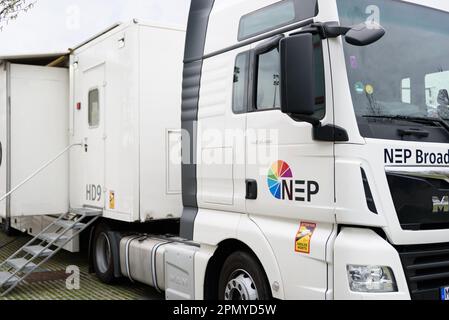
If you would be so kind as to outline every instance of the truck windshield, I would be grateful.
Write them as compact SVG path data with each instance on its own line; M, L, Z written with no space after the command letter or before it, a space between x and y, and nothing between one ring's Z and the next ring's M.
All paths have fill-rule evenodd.
M429 119L449 120L449 13L442 11L402 1L390 0L337 0L341 24L347 26L355 25L365 21L375 21L381 24L386 30L386 35L379 41L371 45L363 47L357 47L345 43L344 47L350 88L354 107L359 122L359 126L364 125L368 118L405 118L409 117Z

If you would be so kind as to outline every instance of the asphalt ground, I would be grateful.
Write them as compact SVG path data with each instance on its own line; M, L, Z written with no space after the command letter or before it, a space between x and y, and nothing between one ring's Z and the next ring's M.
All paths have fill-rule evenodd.
M60 251L55 257L42 266L42 269L28 278L25 282L16 287L11 293L4 297L0 297L0 300L162 300L163 296L150 287L142 284L134 283L127 279L120 279L115 285L107 285L100 282L95 275L88 272L88 266L87 255L84 253L71 253L64 251ZM0 231L0 261L2 262L15 252L30 240L30 236L22 235L15 237L9 237ZM76 266L79 270L79 289L74 280L73 273L67 274L66 271L70 271L70 266Z

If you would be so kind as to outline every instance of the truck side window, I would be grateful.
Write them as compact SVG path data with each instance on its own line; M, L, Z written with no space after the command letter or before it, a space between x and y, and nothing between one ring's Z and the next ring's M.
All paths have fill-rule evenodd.
M311 18L317 15L319 10L317 0L283 0L244 15L241 19L239 25L238 40L241 41L273 30L293 23Z
M321 38L317 35L315 35L314 38L315 72L316 72L315 79L315 111L314 118L321 120L325 117L326 109L326 103L325 98L326 94L325 81L324 58L322 43Z
M247 110L247 90L249 67L249 52L245 52L237 55L234 69L233 82L233 109L234 113L245 113Z
M292 0L285 0L258 10L242 17L239 24L238 40L241 41L257 35L294 22L296 17L295 10L295 2Z
M256 102L254 106L256 110L261 110L280 109L281 100L280 97L280 55L278 47L273 49L265 53L261 54L257 57L256 74L257 83L255 92L256 96ZM325 114L325 88L324 65L322 42L319 36L315 36L314 50L315 56L315 65L316 77L315 92L316 96L315 101L315 112L314 117L320 120L324 118Z
M89 90L88 99L88 120L89 126L90 128L94 128L99 126L100 117L99 102L99 91L98 89L94 89L90 91Z
M280 108L280 55L277 47L270 51L259 55L258 60L257 72L256 105L256 110L267 110Z

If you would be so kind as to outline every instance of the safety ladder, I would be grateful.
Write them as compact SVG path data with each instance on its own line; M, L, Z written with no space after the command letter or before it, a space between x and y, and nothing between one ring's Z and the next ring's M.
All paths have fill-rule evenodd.
M59 218L50 224L31 240L6 260L0 264L0 296L5 296L13 290L28 277L35 272L53 257L71 241L89 227L102 215L102 211L98 209L83 208L71 209L69 213L65 213L59 216Z

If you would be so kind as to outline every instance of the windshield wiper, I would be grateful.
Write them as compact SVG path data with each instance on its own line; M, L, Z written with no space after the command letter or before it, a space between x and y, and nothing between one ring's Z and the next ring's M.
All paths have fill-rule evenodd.
M449 132L449 124L444 120L440 118L418 117L408 116L394 115L396 116L384 115L364 115L363 118L385 119L398 120L406 121L416 123L433 124L437 123L439 124Z
M448 133L449 131L449 123L444 120L440 118L419 117L409 116L405 116L397 115L393 116L387 115L365 115L362 117L366 118L383 119L399 120L406 121L414 123L429 124L433 124L437 123L441 125Z

